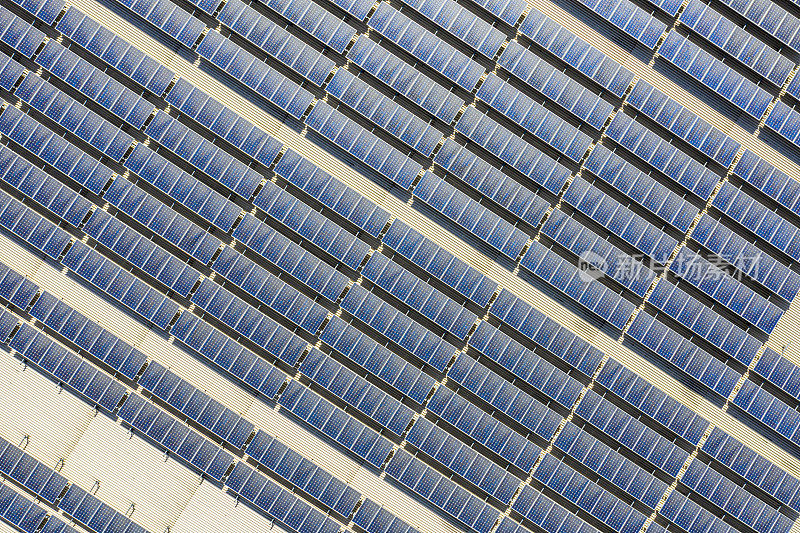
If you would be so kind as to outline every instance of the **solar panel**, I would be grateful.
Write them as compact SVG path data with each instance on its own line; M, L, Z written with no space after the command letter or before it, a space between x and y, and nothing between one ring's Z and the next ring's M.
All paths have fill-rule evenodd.
M675 135L726 168L730 166L741 145L730 137L697 115L644 80L639 79L626 100L636 109L655 121Z
M365 35L361 35L347 53L347 58L365 71L441 120L448 124L452 122L460 108L464 105L464 101L452 93L448 89L421 73L415 68L373 41Z
M133 347L86 316L51 294L45 291L39 297L31 310L30 314L47 326L123 375L132 380L138 375L147 359L144 353Z
M457 38L465 44L488 58L493 59L502 45L506 40L506 36L490 24L452 0L404 0L404 3L416 10L425 17Z
M0 53L0 87L8 91L11 91L23 73L25 69L23 66L3 53Z
M69 6L64 16L59 20L56 29L77 44L116 69L130 79L160 97L174 78L175 73L142 51L83 13L74 6Z
M742 0L722 0L722 2L739 14L795 51L800 51L800 19L771 1L765 0L746 1Z
M0 40L22 54L30 59L45 37L44 33L15 15L4 7L0 7Z
M179 311L178 305L151 287L100 254L81 241L75 241L72 245L62 261L64 265L97 288L140 315L161 329L166 330L171 321Z
M319 212L313 209L290 193L271 181L267 181L253 202L271 217L287 226L303 238L313 243L339 261L354 270L358 269L365 258L370 249L369 245L346 230Z
M413 191L413 196L421 200L434 209L460 226L469 233L482 240L510 259L516 260L529 238L527 234L516 228L506 221L445 181L434 174L430 171L426 171L422 179Z
M216 17L221 23L316 85L321 86L335 66L332 60L276 24L239 0L229 0L223 7ZM217 65L224 70L225 66Z
M445 250L397 218L382 239L383 244L393 249L401 255L450 287L484 309L497 288L498 284L449 252Z
M282 442L262 430L258 430L252 441L247 445L246 454L293 485L309 494L322 503L345 517L349 517L361 497L357 491L298 453Z
M300 371L321 386L329 391L335 396L363 413L396 435L402 436L409 425L415 412L363 378L314 347L304 359L300 367Z
M12 479L46 502L54 504L68 483L66 478L5 439L0 438L0 470L4 475Z
M766 91L744 77L710 54L675 31L671 31L662 45L658 48L658 55L677 67L721 97L727 100L746 113L758 120L762 118L772 100L772 96Z
M363 21L374 4L368 0L334 0L335 4L359 20Z
M419 533L419 531L412 527L372 500L366 498L360 505L352 521L368 533Z
M21 310L27 310L34 297L39 291L39 287L34 283L17 272L9 268L6 264L0 263L0 296L10 302ZM10 333L10 328L5 333ZM8 329L4 326L4 330Z
M725 398L729 396L741 375L691 342L679 333L663 322L646 312L642 311L636 317L626 333L657 355L685 372L699 382Z
M800 77L795 74L787 87L786 92L794 97L798 100L800 100Z
M142 432L157 443L209 476L219 482L234 462L234 457L217 445L136 393L131 393L119 411L119 417L136 429Z
M276 174L282 177L317 200L322 204L351 222L374 237L378 237L384 228L390 216L388 212L322 169L292 150L288 150L282 156L275 169Z
M765 194L796 214L800 215L800 187L795 180L749 150L745 150L739 160L733 172Z
M336 302L338 298L348 283L349 278L329 265L256 218L248 213L234 231L233 236L252 250L285 272L309 287L330 301Z
M731 533L737 530L734 527L729 525L713 515L711 513L676 490L673 490L661 510L660 514L677 525L682 529L690 533L697 533L705 530L712 529L717 532L724 533Z
M292 380L285 391L280 396L279 403L296 416L369 463L376 467L381 468L393 447L392 443L353 417L298 382Z
M778 100L766 120L765 125L777 133L786 140L791 143L800 146L800 113L783 102Z
M524 517L548 533L566 533L570 532L585 533L596 533L598 530L528 484L523 489L515 503L516 509L525 509L529 511ZM505 517L501 523L497 531L501 533L524 533L529 530Z
M555 209L549 216L542 228L542 233L572 253L580 260L607 274L613 279L640 297L644 298L656 274L633 256L627 254L559 209Z
M620 111L615 116L605 133L621 146L655 169L659 171L676 183L681 185L704 200L708 199L721 177L647 128L638 121Z
M354 284L349 290L341 304L342 308L379 333L383 335L437 370L443 372L450 360L457 350L453 345L446 341L360 285Z
M241 213L241 208L223 196L140 142L125 160L124 164L126 168L157 188L177 202L185 206L205 220L227 233L231 228Z
M281 280L256 263L247 258L227 245L214 261L212 266L213 270L235 285L239 287L265 305L309 333L316 334L328 314L326 309Z
M456 131L462 134L502 161L554 194L558 194L570 175L570 171L565 167L495 121L470 105L461 116L456 126Z
M575 403L583 387L581 383L539 356L533 351L528 349L485 321L481 321L477 329L469 339L469 346L486 356L564 407L571 408ZM463 364L468 368L475 362L463 353L458 356L453 366L453 372Z
M323 101L318 101L305 120L306 125L354 157L404 189L409 190L414 180L422 170L422 166L363 127Z
M612 24L650 49L654 49L668 26L649 13L627 0L616 0L609 3L596 0L581 0L583 4L605 20Z
M70 235L8 195L4 192L0 192L0 226L4 228L42 252L54 259L58 259L71 241Z
M479 533L488 533L492 528L499 515L499 511L481 500L435 470L426 465L403 449L398 449L392 457L386 468L386 474L434 505L473 529Z
M585 168L638 204L682 232L686 232L699 211L696 207L621 157L602 145L596 145L585 162Z
M195 224L128 180L117 176L103 195L103 199L199 261L204 264L208 264L221 245L221 241L199 226Z
M467 445L423 417L419 417L405 439L411 444L427 455L503 503L508 504L522 481Z
M206 27L201 21L173 3L168 0L118 0L126 7L185 46L192 47Z
M475 3L510 26L515 26L526 9L527 5L524 1L518 0L503 0L499 1L491 0L475 0Z
M18 5L38 18L50 26L63 9L65 4L63 0L12 0Z
M543 439L549 442L562 420L560 415L485 366L460 353L455 366L448 371L448 378L480 398L488 404L503 413Z
M733 403L751 416L795 444L800 439L796 431L800 422L800 413L778 398L749 380L745 380L737 395L733 398Z
M371 373L403 394L418 404L422 404L429 395L434 386L435 380L401 357L395 354L334 314L326 325L320 335L320 339L332 348Z
M23 323L20 329L11 340L10 345L25 360L38 367L89 400L92 405L96 405L113 412L127 391L126 387L78 356L58 344L30 325Z
M47 511L10 487L3 483L0 487L0 516L5 521L24 533L35 533L41 526L44 521L48 518Z
M125 515L120 513L101 501L95 496L73 483L59 503L59 507L67 514L71 516L78 522L86 526L89 530L99 533L111 530L125 531L127 533L146 533L145 529L131 520Z
M301 338L211 280L206 277L191 297L192 302L227 326L264 349L269 353L293 366L307 347L307 343Z
M267 398L274 399L287 378L286 374L195 315L183 312L170 330L171 334L201 355L262 394Z
M257 126L229 108L224 106L217 100L207 95L184 78L179 78L166 97L167 102L195 121L257 161L267 166L271 165L281 150L282 144ZM303 110L308 107L308 103Z
M450 80L468 91L472 91L480 78L485 74L482 66L454 47L444 42L438 37L386 3L380 3L377 9L370 17L368 23L369 27L396 44L401 48Z
M10 335L17 326L19 322L19 319L4 308L0 314L0 342L5 343L8 341Z
M139 385L212 433L238 449L243 449L245 443L253 433L254 425L199 389L155 361L150 361L144 372L138 380Z
M699 0L690 0L686 7L682 12L679 18L680 22L712 44L739 61L751 70L772 83L778 87L782 87L789 74L794 68L793 62L713 9Z
M555 21L546 16L532 7L519 28L521 33L593 81L619 98L623 97L633 78L633 73L619 64Z
M755 372L791 396L800 399L800 368L780 354L770 348L765 349L754 368Z
M429 157L442 138L441 132L412 113L344 68L339 68L332 79L326 86L326 91L369 120L423 155Z

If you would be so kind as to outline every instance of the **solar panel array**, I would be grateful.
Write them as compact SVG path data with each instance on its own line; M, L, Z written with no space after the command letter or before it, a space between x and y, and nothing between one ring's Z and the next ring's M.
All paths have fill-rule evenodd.
M157 329L304 428L456 526L480 532L654 531L787 533L799 509L800 481L537 309L538 288L666 371L763 431L792 453L799 440L800 368L764 343L798 292L800 185L697 112L646 81L554 19L520 1L405 0L401 3L293 0L122 1L119 8L135 25L155 29L154 38L193 56L205 73L258 103L305 139L334 154L374 183L337 176L318 154L272 128L220 94L147 54L91 16L58 0L14 0L17 5L0 9L0 134L0 230L135 315L135 320ZM364 494L293 449L290 435L275 438L170 367L6 266L0 272L0 339L18 358L292 531L334 533L350 522L369 533L418 531L371 494ZM711 7L701 2L582 2L574 6L663 66L668 62L694 80L665 69L680 85L708 88L712 107L761 122L789 144L798 142L797 75L789 86L800 21L769 1ZM91 531L145 531L136 521L3 440L3 519L24 531L63 531L56 508ZM506 269L518 285L502 287L491 277ZM461 245L481 250L489 263L461 253ZM412 211L390 212L398 199ZM24 492L50 505L33 504Z

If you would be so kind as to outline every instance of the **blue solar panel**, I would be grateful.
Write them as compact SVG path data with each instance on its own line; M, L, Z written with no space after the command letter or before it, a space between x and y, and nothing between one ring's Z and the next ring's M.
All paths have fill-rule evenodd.
M34 283L17 272L9 268L6 264L0 263L0 297L4 298L22 310L27 310L34 297L39 291L39 287ZM3 330L8 334L11 330L7 329L4 322Z
M387 349L353 326L348 324L334 314L328 322L320 335L320 339L334 349L417 403L422 404L428 396L434 385L435 381L432 377L426 374L409 362Z
M496 75L491 73L483 82L477 92L477 97L554 149L576 162L582 159L592 142L592 138L561 118Z
M67 13L60 19L56 28L67 37L80 46L107 63L129 78L158 96L162 95L176 74L142 51L83 13L74 6L69 6Z
M490 313L531 340L544 349L555 355L587 376L592 377L600 364L604 357L603 352L545 315L530 304L524 301L506 289L503 289L490 309Z
M708 454L727 467L754 485L796 511L800 508L800 480L791 475L720 429L715 427L703 446L702 451Z
M0 313L0 343L6 343L14 329L16 328L19 322L18 318L4 309Z
M422 165L415 161L323 101L318 101L305 120L307 126L320 134L354 157L404 189L408 190L422 169Z
M510 463L514 464L524 471L529 472L535 463L542 449L524 436L498 420L491 414L481 409L446 386L439 386L427 405L428 412L433 413L456 428L475 441L483 445ZM468 357L461 354L459 357Z
M220 240L208 233L202 228L176 212L171 208L126 179L118 176L104 193L102 198L114 206L202 263L207 265L222 244Z
M146 128L145 133L185 161L248 201L262 180L263 176L174 118L159 109Z
M475 0L474 3L482 7L488 12L503 21L510 26L515 26L524 12L527 8L528 4L521 0Z
M627 300L610 288L603 285L595 279L539 242L535 240L521 261L520 266L532 273L553 287L576 301L587 309L606 321L617 329L623 328L636 307L631 301Z
M206 277L192 296L192 302L238 333L265 349L269 353L293 366L307 347L307 343L298 336L214 282Z
M96 533L102 533L108 531L124 531L128 533L147 533L145 529L131 520L127 516L120 513L101 501L95 496L73 483L59 503L59 507L67 514Z
M285 373L233 340L198 317L185 311L170 329L170 333L201 355L228 372L233 376L257 390L267 398L274 399L287 377Z
M112 177L112 170L63 138L21 111L17 107L8 105L0 116L0 131L38 157L81 185L98 194ZM25 79L33 78L30 74Z
M225 246L212 265L212 269L271 309L275 311L311 334L316 334L328 313L326 309L281 280L256 263L247 258L229 246Z
M450 332L460 339L464 339L477 319L477 315L457 303L381 253L374 252L362 271L362 275L414 309L420 312L424 316Z
M438 37L386 3L380 3L377 9L370 17L368 23L370 27L451 81L468 91L472 91L480 78L485 74L482 66L454 47L444 42Z
M364 20L374 4L367 0L334 0L334 3L342 9L353 16L362 21Z
M482 240L498 251L512 260L516 260L529 238L527 234L518 229L462 192L434 174L430 171L426 171L422 179L414 189L413 195L460 226L469 233Z
M275 169L276 173L317 200L322 204L351 222L375 238L381 233L389 219L390 214L385 210L344 184L336 178L318 167L292 150L288 150L281 158Z
M364 70L382 82L449 125L465 102L443 86L435 82L404 61L362 34L347 53L347 58Z
M179 78L166 97L167 102L195 121L209 130L217 136L224 139L257 161L267 166L271 165L282 148L282 144L246 119L207 95L202 91L183 78Z
M0 6L0 40L14 49L18 51L26 57L30 58L34 53L45 38L45 34L20 18L15 15L4 7Z
M742 178L762 192L796 214L800 215L800 184L794 179L751 151L745 150L734 169L734 174Z
M382 240L385 245L393 249L419 267L483 308L487 305L497 288L498 284L449 252L445 250L397 218L392 224Z
M598 530L542 493L528 485L523 488L513 507L516 510L526 510L525 518L548 533L597 533ZM506 517L501 523L497 531L501 533L524 533L530 530L515 523L510 519Z
M165 330L178 312L178 305L157 291L80 241L75 241L61 262L68 268L102 291L162 329Z
M729 396L741 375L691 342L672 328L646 312L642 311L637 316L627 332L631 337L665 360L673 364L704 385L710 388L725 398Z
M48 518L47 511L7 485L3 484L0 487L0 516L6 522L14 526L16 529L25 533L34 533L39 529L46 518Z
M241 208L223 196L140 142L124 162L126 168L157 188L204 219L227 233L241 213Z
M66 478L5 439L0 438L0 470L4 475L12 479L46 502L54 503L68 483Z
M61 13L65 4L65 0L12 0L17 4L50 26L57 16Z
M164 285L182 296L186 297L201 277L200 273L184 261L178 258L106 212L101 209L95 209L91 217L84 226L84 231L99 242Z
M777 101L775 105L767 118L765 125L776 132L790 143L800 146L800 113L781 101Z
M555 446L574 458L586 467L609 481L615 486L626 492L652 509L656 507L668 486L665 482L657 478L631 460L622 455L611 447L593 437L569 421L559 434L554 443Z
M580 260L607 274L613 279L640 297L644 297L656 276L656 274L637 259L627 254L559 209L555 209L549 216L542 228L541 233L552 239L560 245L574 254Z
M778 87L782 87L788 76L794 67L794 62L787 58L704 3L699 0L690 0L686 7L682 12L679 18L681 23L711 43L736 59L753 71Z
M659 47L658 55L671 63L711 90L718 95L732 103L740 109L758 120L762 118L772 100L772 96L766 91L744 77L710 54L675 31L671 31L663 44Z
M542 94L595 129L600 130L614 109L613 105L606 101L579 82L557 69L533 51L527 49L516 41L510 41L504 49L496 64L521 80L538 92Z
M513 133L471 105L461 116L455 129L496 157L554 194L558 194L570 175L570 171L565 167L527 142L521 137Z
M213 30L206 34L197 50L198 54L271 102L297 119L301 118L313 100L313 95L298 84L287 78L277 71L269 67L265 63L220 34ZM232 3L227 1L226 7Z
M141 396L132 392L119 410L119 417L171 452L175 454L215 480L220 481L234 461L234 456L187 426L182 422L151 403Z
M519 31L560 59L618 97L623 97L633 78L633 73L619 64L555 21L546 16L537 10L532 8L521 25Z
M677 475L689 454L684 450L657 433L642 422L590 390L586 394L576 409L576 415L584 420L650 463L673 477Z
M349 517L361 496L356 490L302 456L285 444L262 430L258 430L252 441L247 445L246 454L287 481L345 517Z
M730 166L741 144L710 124L705 120L697 115L644 80L640 78L625 101L698 150L726 168Z
M52 38L35 58L38 64L126 122L139 130L154 111L155 106L131 90L56 41Z
M371 121L426 157L430 156L442 138L441 132L394 101L366 83L344 68L339 68L333 78L326 86L326 91Z
M800 368L780 354L770 348L765 348L754 369L755 372L791 396L800 399Z
M71 240L71 236L21 203L4 192L0 192L0 226L11 232L55 260L59 258Z
M340 528L340 524L328 517L293 494L245 463L240 461L236 463L234 469L225 482L226 486L241 497L250 502L278 521L289 526L292 530L304 533L336 533Z
M238 449L242 449L254 430L253 424L237 414L155 361L150 361L142 376L138 380L139 385L212 433Z
M437 152L435 162L456 177L499 205L518 218L527 222L533 226L537 226L550 206L549 202L534 193L494 167L451 138L448 138Z
M71 307L48 292L42 292L31 310L30 314L47 326L123 375L130 379L134 379L139 373L147 359L143 353L120 339L115 335Z
M360 506L352 521L368 533L419 533L419 531L409 525L370 499L365 499Z
M769 0L720 0L739 14L795 51L800 51L800 19L773 2Z
M201 21L173 3L169 0L119 0L119 2L149 22L154 26L175 39L186 47L192 47L206 27Z
M234 237L276 266L308 286L329 300L336 302L349 280L346 276L315 256L248 213L234 231Z
M334 61L290 33L239 0L231 0L226 2L223 8L216 17L220 22L290 68L316 85L321 86L335 66ZM226 66L217 64L224 70ZM237 45L236 49L241 50Z
M482 364L463 354L459 354L456 364L448 371L448 377L486 402L540 437L547 441L551 440L563 417Z
M745 380L737 395L733 398L733 403L750 415L794 443L800 442L800 435L797 435L797 430L800 425L800 413L764 389L749 380Z
M533 351L528 349L485 321L482 321L477 329L469 339L469 345L499 364L564 407L571 408L577 399L583 387L581 383L540 357ZM473 365L473 360L460 353L453 367L453 372L461 364Z
M522 480L498 466L487 458L425 418L420 416L414 424L406 438L408 442L430 457L487 493L507 505L515 493Z
M19 79L22 75L25 69L23 66L3 53L0 53L0 87L9 91L14 87Z
M411 490L435 506L441 509L479 533L488 533L492 528L499 515L499 511L464 489L432 468L426 465L403 449L399 449L395 453L386 467L386 474Z
M293 379L278 400L280 404L299 418L326 435L347 449L374 466L381 467L392 450L393 446L390 441L306 387Z
M58 344L36 329L27 324L23 324L9 344L23 358L51 375L59 382L67 385L89 400L94 405L98 405L109 411L114 411L127 390L123 385L78 356Z
M800 100L800 77L795 74L793 77L786 90L787 93L793 96L798 100Z
M488 58L493 59L501 46L506 40L506 35L453 0L404 0L405 3L417 11L425 17L457 38L465 44Z
M596 145L585 162L585 168L605 182L671 225L683 232L687 231L699 210L686 200L628 162L623 158L602 145Z
M360 285L354 284L349 290L341 304L342 308L363 322L440 372L444 371L447 365L457 350L454 346L383 300Z
M650 49L654 49L658 41L667 28L665 24L649 13L627 0L615 0L611 2L602 2L598 0L580 0L583 4L604 19Z
M399 436L403 435L414 415L414 411L363 378L315 348L304 358L299 371L321 386L328 390L338 398L351 405L393 433Z
M704 200L708 199L721 177L659 136L625 113L620 112L616 114L606 132L609 137L636 156L677 183L681 185Z
M681 529L690 533L698 533L702 531L713 531L719 533L732 533L738 530L713 515L708 511L676 490L673 490L661 510L660 514L680 527Z

